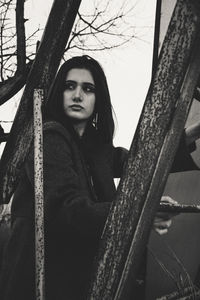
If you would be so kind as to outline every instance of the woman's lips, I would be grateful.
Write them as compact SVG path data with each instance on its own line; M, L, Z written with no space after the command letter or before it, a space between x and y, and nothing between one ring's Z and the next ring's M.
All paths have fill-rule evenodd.
M80 105L79 105L73 104L75 105L71 105L70 108L74 110L78 110L78 111L83 109L84 108Z

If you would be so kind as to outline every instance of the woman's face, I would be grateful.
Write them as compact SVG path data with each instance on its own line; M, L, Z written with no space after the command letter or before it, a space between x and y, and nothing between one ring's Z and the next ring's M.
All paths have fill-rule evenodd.
M65 88L63 94L63 104L65 113L70 119L76 123L87 123L87 121L92 115L94 111L95 103L95 86L94 81L92 75L90 71L86 69L72 68L68 73L66 77L65 84Z

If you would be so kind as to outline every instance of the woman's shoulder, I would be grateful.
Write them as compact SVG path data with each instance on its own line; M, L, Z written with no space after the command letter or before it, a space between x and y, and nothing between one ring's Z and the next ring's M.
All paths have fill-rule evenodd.
M49 133L54 136L56 135L60 135L65 138L65 139L70 140L71 138L70 132L60 123L56 121L45 121L43 124L43 129L44 135L49 134Z

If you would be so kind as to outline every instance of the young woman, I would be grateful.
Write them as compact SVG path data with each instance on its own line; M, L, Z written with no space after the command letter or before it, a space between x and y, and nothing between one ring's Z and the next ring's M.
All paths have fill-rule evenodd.
M45 111L44 134L44 182L45 218L46 300L82 300L86 297L92 269L93 260L98 248L98 243L111 203L116 193L113 177L120 177L127 150L113 147L113 138L114 126L111 103L105 74L97 61L87 56L73 57L63 64L58 73L51 90ZM21 175L21 179L14 196L12 207L12 233L5 251L4 264L0 288L0 299L5 300L35 300L34 257L34 191L33 164L33 148L27 159ZM170 216L159 214L154 223L154 227L162 233L166 232L171 223ZM168 196L162 199L171 201Z

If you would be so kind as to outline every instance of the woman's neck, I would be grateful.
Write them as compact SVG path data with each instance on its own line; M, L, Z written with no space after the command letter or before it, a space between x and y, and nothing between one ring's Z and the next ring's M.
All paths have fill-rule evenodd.
M87 124L84 120L84 122L78 122L73 124L74 129L77 133L79 136L80 137L82 137L85 131L86 125Z

